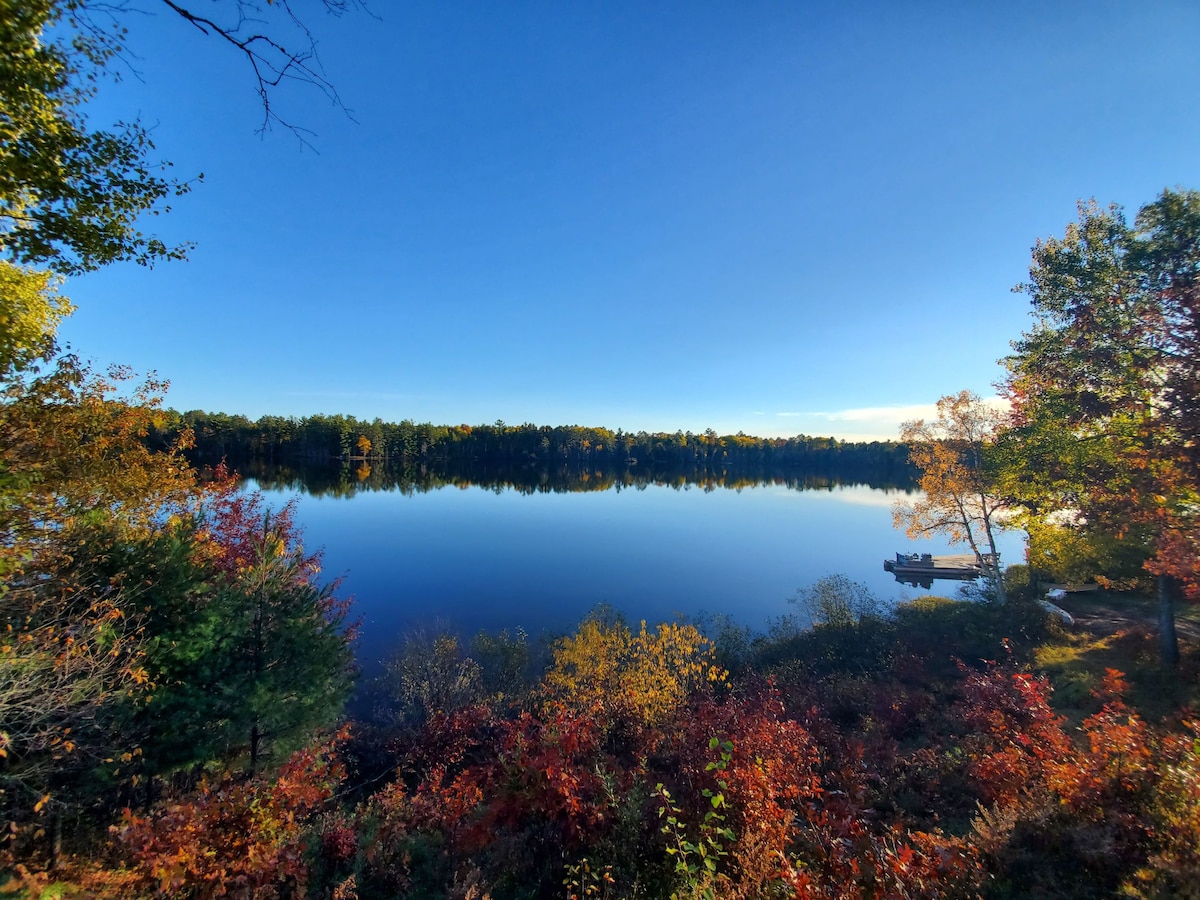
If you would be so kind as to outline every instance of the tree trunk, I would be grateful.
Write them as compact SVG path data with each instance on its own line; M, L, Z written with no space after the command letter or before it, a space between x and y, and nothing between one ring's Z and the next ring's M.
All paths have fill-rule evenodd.
M990 521L985 519L985 532L989 545L992 563L982 568L990 573L989 578L992 583L998 602L1004 605L1007 601L1007 597L994 536Z
M48 867L50 871L57 871L62 855L62 812L56 809L51 813L49 827L49 863Z
M984 562L984 553L975 537L971 524L972 519L961 501L957 506L968 545L986 579L992 586L996 599L1002 604L1006 602L1006 594L999 565L995 542L985 498L981 497L983 515L981 519L984 532L993 562L989 564Z
M1159 608L1160 652L1163 668L1176 669L1179 659L1179 650L1175 622L1175 597L1177 586L1174 578L1161 574L1158 578Z
M249 765L251 774L257 774L260 751L261 735L258 722L255 720L252 725L250 735L250 760Z

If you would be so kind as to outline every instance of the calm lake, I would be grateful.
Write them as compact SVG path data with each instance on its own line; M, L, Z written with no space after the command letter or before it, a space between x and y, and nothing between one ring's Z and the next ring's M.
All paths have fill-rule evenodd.
M740 623L761 630L775 617L796 610L788 601L799 588L835 572L866 584L881 599L899 600L930 592L897 583L882 567L882 560L898 550L917 549L932 553L965 552L936 541L915 546L892 527L890 506L909 493L860 485L833 485L817 489L764 481L732 487L648 484L569 492L460 484L418 491L361 489L315 495L300 487L262 489L273 508L296 497L307 548L324 548L324 574L343 578L343 592L353 595L362 626L358 657L367 668L386 655L406 629L445 622L463 632L522 628L534 636L545 630L569 630L597 604L610 604L634 622L644 618L652 623L703 614L727 614ZM1000 553L1007 562L1022 561L1021 538L1006 534ZM961 582L935 581L934 593L954 595Z

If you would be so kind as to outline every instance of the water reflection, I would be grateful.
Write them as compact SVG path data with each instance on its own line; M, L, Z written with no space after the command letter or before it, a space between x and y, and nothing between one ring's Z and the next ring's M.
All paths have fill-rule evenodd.
M253 480L265 490L292 492L317 497L349 498L361 492L386 491L409 495L453 487L463 489L475 487L498 493L512 491L519 494L599 492L656 486L677 489L696 488L706 491L775 485L798 491L827 490L859 485L883 491L914 490L914 481L885 471L875 471L868 467L828 469L689 468L641 466L607 469L565 465L550 467L539 464L468 464L458 461L398 465L362 460L352 460L333 465L301 463L278 465L250 462L239 467L240 474Z
M364 623L359 657L367 667L387 655L405 631L448 620L464 632L522 628L533 635L573 628L595 605L608 603L632 620L669 621L679 616L725 615L756 630L795 610L788 598L825 575L843 573L887 601L916 596L920 589L899 586L880 563L908 543L892 526L890 506L912 489L848 473L706 471L692 474L646 469L606 472L587 469L520 467L463 469L424 467L396 469L352 464L328 468L246 468L273 506L295 498L309 548L324 548L324 571L341 578ZM951 547L925 541L925 552L950 553ZM959 585L940 581L933 591L952 595ZM1019 559L1016 541L1004 557Z

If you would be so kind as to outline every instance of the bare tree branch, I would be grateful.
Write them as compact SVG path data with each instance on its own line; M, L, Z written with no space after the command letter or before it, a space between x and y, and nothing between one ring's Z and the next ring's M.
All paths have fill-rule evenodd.
M290 82L315 89L353 121L354 117L323 68L318 51L318 40L309 20L295 9L294 0L229 0L217 4L219 12L200 13L187 1L160 0L167 8L205 36L218 39L242 57L250 69L253 87L262 107L263 118L257 130L260 135L278 125L295 135L302 145L312 148L310 139L315 133L280 114L273 101L276 91ZM128 58L122 21L130 15L149 12L139 0L64 0L73 26L88 38L89 46L97 51L88 55L92 63L101 68L110 57L120 59L130 71L139 74ZM369 13L363 0L320 0L327 14L339 17L351 9Z

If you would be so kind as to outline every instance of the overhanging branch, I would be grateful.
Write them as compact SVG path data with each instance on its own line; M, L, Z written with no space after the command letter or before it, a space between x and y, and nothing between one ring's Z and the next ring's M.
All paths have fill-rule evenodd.
M270 5L282 11L297 31L303 45L301 50L288 50L282 41L256 28L267 23L254 15L263 9L247 0L237 0L235 5L237 21L233 25L222 24L212 17L200 14L172 0L161 0L168 8L205 35L215 37L237 50L250 66L263 112L263 120L258 130L261 134L277 124L291 132L306 146L312 146L308 139L313 133L280 115L272 102L273 91L288 81L298 82L318 90L335 106L353 119L334 85L325 74L318 55L316 38L308 25L293 9L288 0L274 0ZM355 0L325 0L324 5L328 12L339 16L353 5L360 6Z

